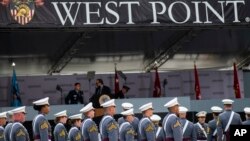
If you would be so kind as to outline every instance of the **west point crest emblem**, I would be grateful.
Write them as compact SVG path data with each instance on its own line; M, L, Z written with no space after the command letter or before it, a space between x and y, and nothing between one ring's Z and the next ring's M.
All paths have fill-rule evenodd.
M15 21L17 21L19 24L24 25L30 22L33 17L35 8L34 1L32 0L12 0L12 2L10 4L10 10L11 14Z

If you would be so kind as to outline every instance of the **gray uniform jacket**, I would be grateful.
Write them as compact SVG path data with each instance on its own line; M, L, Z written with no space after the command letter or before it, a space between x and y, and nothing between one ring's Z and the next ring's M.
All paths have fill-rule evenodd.
M216 121L218 119L214 119L208 122L208 127L207 136L208 134L207 139L209 141L216 141L217 137Z
M33 130L33 134L34 140L46 141L50 141L51 139L51 126L50 124L46 118L43 114L39 114L33 119L32 126Z
M118 141L119 135L119 128L118 124L113 117L109 115L104 115L102 119L99 126L100 130L101 137L102 141Z
M57 141L67 141L68 137L67 131L65 127L62 123L58 123L55 127L54 130L53 135L54 133L54 140Z
M4 130L5 137L5 141L10 141L10 132L13 122L9 122L6 126Z
M195 131L194 124L188 120L186 119L181 119L180 117L180 121L183 131L183 140L194 141L198 140L197 139L197 136ZM185 130L184 132L184 127L187 122L187 125Z
M225 129L229 120L232 110L225 110L223 113L219 114L219 116L216 125L217 123L217 140L220 141L222 140L222 136L225 136L223 135L224 133L226 137L228 135L227 132L229 131L229 127L228 129L225 133ZM241 125L242 123L242 121L240 115L237 113L235 111L230 125Z
M195 124L194 125L195 131L197 136L197 140L207 140L207 138L208 124L206 123L201 124L198 122ZM201 127L197 124L200 124L202 128L199 128Z
M165 136L165 141L168 141L172 140L177 141L181 141L183 140L183 136L181 124L178 117L173 113L169 113L164 117L163 121L163 125L164 133L166 137Z
M81 132L83 139L83 141L97 141L99 140L99 136L98 129L94 121L90 118L86 118L82 123L81 128Z
M157 126L155 127L156 131L155 129L156 133L156 141L165 141L165 135L162 127Z
M131 124L133 127L136 133L138 132L138 128L139 120L137 117L134 117L134 119ZM120 125L125 122L125 119L122 117L121 116L118 120L118 124Z
M26 128L20 123L18 122L14 122L11 128L10 133L10 141L30 141L29 136L29 135Z
M242 123L244 125L250 125L250 119L247 120Z
M4 129L1 125L0 127L0 141L5 141L4 133Z
M82 141L82 137L80 131L77 127L74 126L72 127L71 128L68 135L68 141Z
M119 127L119 141L134 141L135 131L133 125L128 122L123 122Z
M138 131L139 141L155 141L156 139L156 133L155 129L156 130L154 125L151 120L147 117L143 117L140 121L138 127Z

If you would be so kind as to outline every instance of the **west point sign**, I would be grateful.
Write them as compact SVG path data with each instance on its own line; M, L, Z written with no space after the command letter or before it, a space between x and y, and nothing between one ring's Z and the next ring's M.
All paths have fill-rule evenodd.
M16 13L10 12L14 9L7 10L3 10L10 7L6 5L1 5L0 8L1 15L0 20L0 28L13 26L24 27L79 27L114 27L159 26L199 26L222 25L235 25L248 24L250 21L250 2L243 0L206 0L208 1L195 0L124 0L126 1L118 0L45 0L42 4L32 3L31 0L16 2L19 0L15 0L15 3L10 2L11 7L16 7ZM23 4L28 3L26 7L31 7L26 9L18 8L21 2ZM18 24L17 19L32 19ZM27 13L31 13L34 9L34 13L31 18ZM3 15L10 15L10 16L5 18ZM17 6L13 5L18 2ZM8 11L10 13L3 13ZM11 16L15 14L15 17Z

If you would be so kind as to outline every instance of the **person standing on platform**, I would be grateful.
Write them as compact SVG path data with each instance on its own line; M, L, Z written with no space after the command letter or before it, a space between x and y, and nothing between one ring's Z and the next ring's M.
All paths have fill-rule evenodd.
M250 125L250 107L245 107L244 110L246 118L246 120L241 124L246 125Z
M159 115L153 114L150 118L153 123L154 123L155 127L156 131L155 129L156 133L156 141L165 141L165 137L163 129L160 125L160 123L161 117Z
M72 121L71 122L72 126L69 132L68 137L68 141L82 141L82 138L81 133L79 129L81 126L82 114L75 114L77 115L73 115L68 118Z
M38 111L38 115L33 119L32 124L33 133L34 141L51 141L51 135L52 137L51 130L51 126L47 119L46 119L45 115L46 115L50 112L49 101L49 97L47 97L33 102L33 108Z
M55 118L55 120L56 126L55 126L53 134L54 134L54 140L57 141L67 141L68 137L68 134L66 129L64 125L65 123L66 125L67 119L67 111L65 110L63 111L62 111L58 113L54 114Z
M135 131L134 128L131 123L132 123L134 119L134 118L133 114L134 115L133 111L134 109L133 108L122 112L121 113L123 116L125 120L126 121L122 123L119 127L119 141L134 141L135 137L134 139L135 135Z
M208 132L207 130L208 134L208 139L206 140L211 141L216 141L217 139L217 133L216 124L218 117L218 116L222 111L223 109L217 106L213 106L212 108L211 106L211 109L213 116L214 119L208 122Z
M224 112L220 114L219 115L218 119L216 125L217 123L217 139L218 141L222 141L227 140L225 141L230 141L230 134L229 129L230 125L242 125L242 121L240 115L237 113L233 111L233 109L232 105L234 101L230 99L223 99L222 101L224 105Z
M83 122L81 126L81 132L83 139L81 140L86 141L99 141L100 136L98 132L98 129L96 124L93 120L93 119L95 115L95 111L93 110L95 110L93 106L92 102L89 103L80 110L81 114L82 112L84 116Z
M14 120L13 117L14 119L13 114L13 112L12 111L8 111L7 113L7 117L8 123L5 128L4 132L5 134L5 141L10 141L10 130Z
M183 141L196 141L197 138L196 133L194 128L194 124L188 120L187 120L186 116L187 116L188 109L186 107L180 106L179 109L179 114L180 122L182 127L183 133Z
M129 91L130 88L127 86L123 85L122 89L117 93L115 95L115 99L124 99L125 98L125 94Z
M5 141L5 138L4 135L5 137L4 132L4 127L6 124L6 118L7 120L6 112L2 112L1 114L0 112L0 141Z
M83 91L81 91L81 87L80 83L75 83L74 86L75 87L73 91L72 89L68 94L65 99L65 104L83 104L84 102L83 95Z
M145 104L140 107L139 110L142 112L143 116L141 120L139 121L138 130L138 135L139 141L155 141L156 139L156 134L155 127L153 123L150 118L153 114L153 107L152 102Z
M207 112L203 111L201 111L196 114L196 115L198 119L198 121L195 125L194 123L195 130L197 137L197 141L207 141L207 137L208 125L209 124L205 123L206 117Z
M10 141L30 141L29 135L27 130L23 125L22 123L25 122L26 118L25 117L26 112L25 110L25 106L21 107L20 107L12 110L12 111L14 118L14 122L11 127L10 132Z
M112 99L100 105L104 108L104 115L99 125L99 128L102 141L118 141L119 135L119 126L118 124L113 117L114 116L116 112L116 108L115 101L116 100Z

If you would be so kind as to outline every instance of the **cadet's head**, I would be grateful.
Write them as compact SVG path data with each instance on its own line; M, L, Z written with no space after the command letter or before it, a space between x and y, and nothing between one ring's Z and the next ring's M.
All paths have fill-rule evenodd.
M49 101L48 103L49 97L47 97L42 99L41 99L33 102L33 108L38 111L40 112L38 113L47 114L50 112Z
M174 113L177 115L179 114L179 105L177 97L173 99L168 102L163 106L168 108L169 112Z
M184 119L186 118L186 116L188 109L186 107L180 106L179 109L179 118Z
M101 105L104 109L105 113L112 116L116 114L116 108L115 101L116 100L112 99L110 100L109 100L102 104Z
M6 125L7 118L6 113L7 112L4 112L0 113L0 126L2 126Z
M81 87L80 82L79 84L78 82L74 84L75 90L79 91Z
M101 79L97 79L96 81L96 85L97 87L103 85L103 80Z
M245 107L244 110L246 117L246 119L250 119L250 107Z
M62 111L58 113L54 114L55 118L55 123L61 123L65 124L67 121L67 111L65 110L63 111Z
M200 112L196 114L197 118L198 118L198 122L202 124L205 123L206 117L207 112L203 111L200 111Z
M134 111L133 113L134 109L130 109L122 112L121 113L126 121L130 122L131 124L133 122L134 118Z
M213 106L212 108L211 106L211 110L213 114L214 119L215 117L216 119L221 112L222 112L222 108L221 108L217 106Z
M159 115L153 114L150 118L153 123L158 126L161 119L161 117Z
M152 102L145 104L140 107L139 109L142 113L144 116L149 117L153 115L153 107Z
M90 118L94 118L95 112L95 110L91 101L90 103L83 107L83 108L79 111L85 115L83 116Z
M224 109L227 110L232 110L232 105L234 101L230 99L223 99L222 101L224 105Z
M69 117L70 120L72 125L77 126L75 127L80 127L81 126L82 114L75 114L77 115L73 115Z
M26 120L26 116L24 115L26 115L25 106L23 106L12 110L13 115L14 119L14 121L23 122Z

